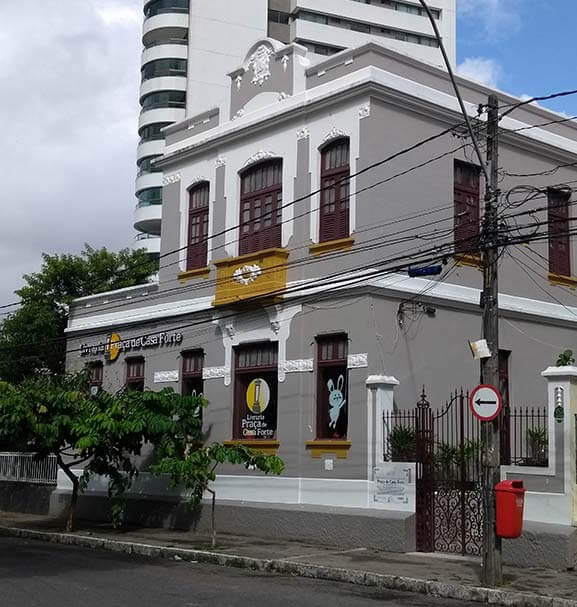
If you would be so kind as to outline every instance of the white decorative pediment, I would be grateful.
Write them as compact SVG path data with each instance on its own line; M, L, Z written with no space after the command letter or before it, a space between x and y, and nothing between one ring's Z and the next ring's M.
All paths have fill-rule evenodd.
M240 284L246 286L255 281L260 276L262 272L261 267L257 264L247 264L243 266L236 269L233 274L233 279Z
M270 64L271 58L274 53L270 47L262 43L251 56L248 63L249 68L252 69L253 75L251 82L255 85L262 86L266 80L268 80L271 74L270 69Z
M247 159L243 166L247 167L251 165L268 159L278 157L275 153L268 151L260 150Z
M298 360L286 360L282 365L282 370L286 373L311 372L314 370L313 363L313 359L300 359Z
M200 183L206 182L209 180L204 176L197 176L190 181L189 188L194 186Z
M153 379L154 383L170 383L179 381L179 370L171 370L169 371L160 371L154 372L154 377Z
M323 144L334 139L336 139L342 137L346 137L347 135L344 131L335 127L333 127L327 134L323 139Z
M203 380L215 379L220 378L226 378L230 373L230 369L226 367L205 367L203 369L202 376Z
M370 104L365 104L359 108L359 115L360 119L363 119L370 116L371 112L371 108Z
M347 368L351 369L356 368L364 368L368 367L368 353L360 353L358 354L354 354L348 355Z
M174 174L168 175L163 178L163 186L166 186L175 183L179 182L181 179L181 175L180 173L176 173Z
M310 133L308 128L304 127L304 128L298 130L296 134L298 140L308 139L310 137Z

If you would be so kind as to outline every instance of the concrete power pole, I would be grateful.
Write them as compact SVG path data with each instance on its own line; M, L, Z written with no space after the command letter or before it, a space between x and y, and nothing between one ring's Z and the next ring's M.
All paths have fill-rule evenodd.
M483 337L487 342L491 356L481 360L481 371L482 383L491 385L499 390L499 324L498 301L498 219L497 215L499 194L498 183L499 158L498 151L499 112L497 95L491 94L488 100L487 145L487 162L489 169L489 181L487 185L485 197L485 213L481 240L483 267L483 289L481 303L483 311ZM482 423L483 457L483 503L484 507L483 562L482 578L485 585L494 587L502 584L502 564L501 539L496 536L495 486L500 480L500 447L499 416L495 420Z

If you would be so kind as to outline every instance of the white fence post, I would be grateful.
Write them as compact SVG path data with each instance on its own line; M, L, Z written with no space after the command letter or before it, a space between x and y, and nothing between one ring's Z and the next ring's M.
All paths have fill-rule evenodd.
M372 479L374 467L384 461L384 442L387 437L384 434L384 425L383 420L385 412L392 412L394 407L394 393L395 387L399 385L399 381L395 377L380 375L370 375L366 381L367 388L368 422L368 480Z
M577 526L577 470L576 466L577 450L576 436L577 416L577 366L563 366L561 367L548 367L541 375L546 378L548 385L549 423L549 457L554 469L563 469L564 492L567 498L566 524Z

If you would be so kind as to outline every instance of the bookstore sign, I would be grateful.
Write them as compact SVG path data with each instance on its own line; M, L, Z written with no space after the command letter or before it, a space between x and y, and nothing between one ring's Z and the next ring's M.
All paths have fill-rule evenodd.
M183 337L182 333L176 332L172 333L164 332L160 332L128 339L122 339L118 333L112 333L104 343L92 344L82 344L80 347L80 353L82 357L95 356L102 356L106 359L111 362L115 361L121 353L126 353L148 349L175 346L180 345L183 341Z

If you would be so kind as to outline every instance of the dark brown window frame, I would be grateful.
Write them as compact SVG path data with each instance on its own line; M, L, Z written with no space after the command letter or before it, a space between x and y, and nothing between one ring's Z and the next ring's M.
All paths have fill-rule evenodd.
M453 170L453 188L454 194L453 198L454 216L454 243L455 253L463 255L478 256L480 244L480 179L481 169L476 165L455 159ZM457 179L458 169L469 174L473 183L469 184Z
M127 389L143 391L144 390L145 374L145 359L141 356L133 357L127 358L125 362L126 366L126 376L125 385ZM132 366L137 364L141 364L141 375L131 375L131 370Z
M204 351L200 349L190 350L181 352L181 357L182 361L181 366L181 393L184 395L190 395L195 389L197 394L203 394L203 377L204 359L205 355ZM194 370L190 370L186 364L188 360L195 360Z
M282 193L283 160L278 157L252 166L240 174L241 190L239 210L239 256L281 246L282 206ZM250 180L256 181L259 174L262 183L262 176L267 170L278 171L279 179L274 183L266 187L248 190ZM265 213L265 198L270 196L270 212ZM270 226L263 228L263 223L270 220Z
M329 389L326 383L327 370L342 369L344 377L344 384L341 388L337 385L333 387L338 390L344 388L345 403L344 407L346 415L345 422L345 431L342 436L338 436L336 440L346 440L348 432L348 415L349 405L348 400L349 384L348 361L348 335L343 332L316 336L316 355L315 362L317 379L316 402L316 440L335 439L334 433L329 432L329 412L328 403ZM323 348L326 344L330 344L332 351L330 358L323 357ZM340 358L338 350L342 347L343 352Z
M96 386L101 387L103 382L103 377L104 365L102 361L94 361L87 364L86 368L89 374L89 382L91 386Z
M239 345L234 348L234 388L233 393L234 397L233 408L233 440L243 440L241 424L241 410L244 405L244 401L245 395L243 382L238 380L243 376L257 373L268 374L278 374L278 346L278 342L269 342L265 341ZM240 353L247 352L265 347L274 353L274 363L270 364L250 365L241 367L239 363ZM278 402L277 404L277 425L278 423ZM277 390L278 388L278 375L277 376Z
M320 184L321 186L319 216L319 242L327 242L349 237L350 233L349 205L350 199L350 139L343 137L331 141L320 150L321 158ZM329 167L330 155L342 148L346 143L346 151L347 163ZM335 207L331 212L330 207Z
M189 190L187 240L187 270L192 270L206 267L207 263L208 247L208 237L210 194L210 184L206 180L192 186Z
M571 246L569 232L569 204L571 197L570 191L559 189L549 188L547 192L548 200L548 227L549 235L548 240L549 256L549 273L562 276L571 276L572 267L571 260Z

